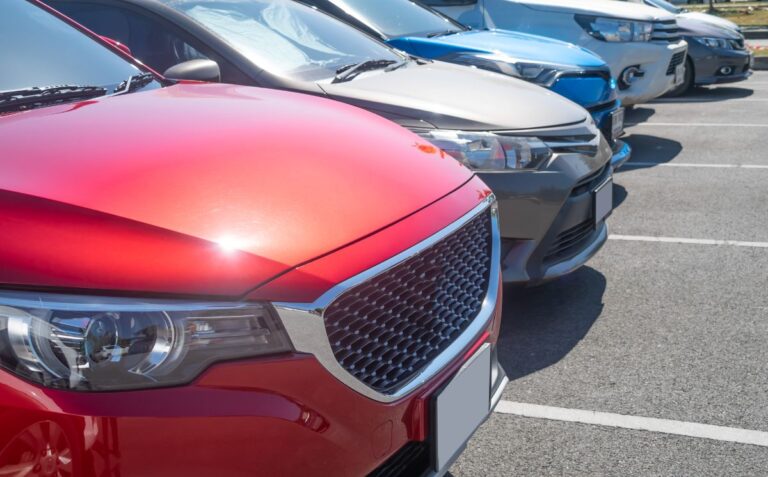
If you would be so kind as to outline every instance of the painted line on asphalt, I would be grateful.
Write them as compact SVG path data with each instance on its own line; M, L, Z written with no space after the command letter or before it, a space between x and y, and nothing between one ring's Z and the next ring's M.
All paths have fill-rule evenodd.
M714 99L703 97L698 98L670 99L660 99L654 100L649 104L664 104L687 103L695 103L708 104L727 101L728 103L741 102L768 102L768 98L750 98Z
M752 128L764 128L768 127L768 124L759 124L737 123L724 124L722 123L677 123L655 122L643 122L641 123L629 123L624 126L629 127L641 126L664 127L729 127Z
M622 168L629 167L683 167L706 168L732 168L755 169L768 169L768 165L733 164L713 164L691 163L662 163L652 162L630 161L622 165Z
M725 240L704 239L682 238L672 237L650 236L622 235L610 234L608 238L610 240L626 241L655 242L699 245L722 246L751 247L754 248L768 248L768 242L756 242Z
M603 426L684 436L698 438L768 447L768 432L759 431L682 421L619 414L521 403L501 400L495 410L496 413L525 417Z

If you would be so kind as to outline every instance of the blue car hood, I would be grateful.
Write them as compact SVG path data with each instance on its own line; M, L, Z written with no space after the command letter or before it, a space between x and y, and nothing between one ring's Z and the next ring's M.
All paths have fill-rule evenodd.
M471 30L454 34L432 38L416 37L406 37L394 38L388 41L394 46L428 58L435 58L452 53L465 51L501 54L514 59L581 67L605 67L606 63L598 56L586 49L561 41L539 36L503 30Z

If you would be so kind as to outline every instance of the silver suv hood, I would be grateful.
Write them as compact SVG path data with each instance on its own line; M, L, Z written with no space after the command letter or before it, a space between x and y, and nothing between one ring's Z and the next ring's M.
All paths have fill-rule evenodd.
M417 126L469 130L514 130L542 128L573 124L584 122L590 114L583 108L556 94L527 82L492 72L435 61L424 64L414 62L393 71L385 72L380 70L364 74L348 82L334 84L324 83L318 85L331 97L375 112L408 126Z
M518 2L535 10L577 14L594 15L604 17L611 17L642 21L669 21L674 20L675 16L661 9L635 3L609 0L523 0Z

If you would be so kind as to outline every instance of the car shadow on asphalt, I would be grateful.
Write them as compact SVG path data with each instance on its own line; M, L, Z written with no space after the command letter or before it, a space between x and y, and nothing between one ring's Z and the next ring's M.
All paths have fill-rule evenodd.
M719 86L720 87L703 88L701 87L695 88L686 94L678 97L663 97L651 102L651 104L655 104L693 103L700 102L704 103L711 102L719 102L731 100L748 98L754 94L753 90L745 87Z
M635 107L625 112L625 126L630 127L634 125L648 121L656 112L656 110L650 107Z
M560 361L585 337L603 310L603 297L606 287L606 277L593 268L586 266L569 275L541 286L531 288L509 287L505 289L504 302L504 314L498 347L499 359L509 378L513 381L548 367Z
M621 185L614 182L613 187L613 209L616 209L625 201L629 194L625 187Z
M614 172L614 174L629 172L639 169L643 169L653 167L657 165L669 162L676 158L683 151L683 146L680 142L665 138L641 134L633 134L623 138L632 148L632 157L629 162Z

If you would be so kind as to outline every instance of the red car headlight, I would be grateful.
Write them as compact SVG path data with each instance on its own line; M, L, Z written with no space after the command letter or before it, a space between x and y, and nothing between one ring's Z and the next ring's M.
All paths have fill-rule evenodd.
M245 303L196 303L177 301L138 300L2 292L0 296L0 366L22 377L49 387L85 391L105 391L148 388L188 383L214 362L292 351L292 346L285 330L267 304Z

